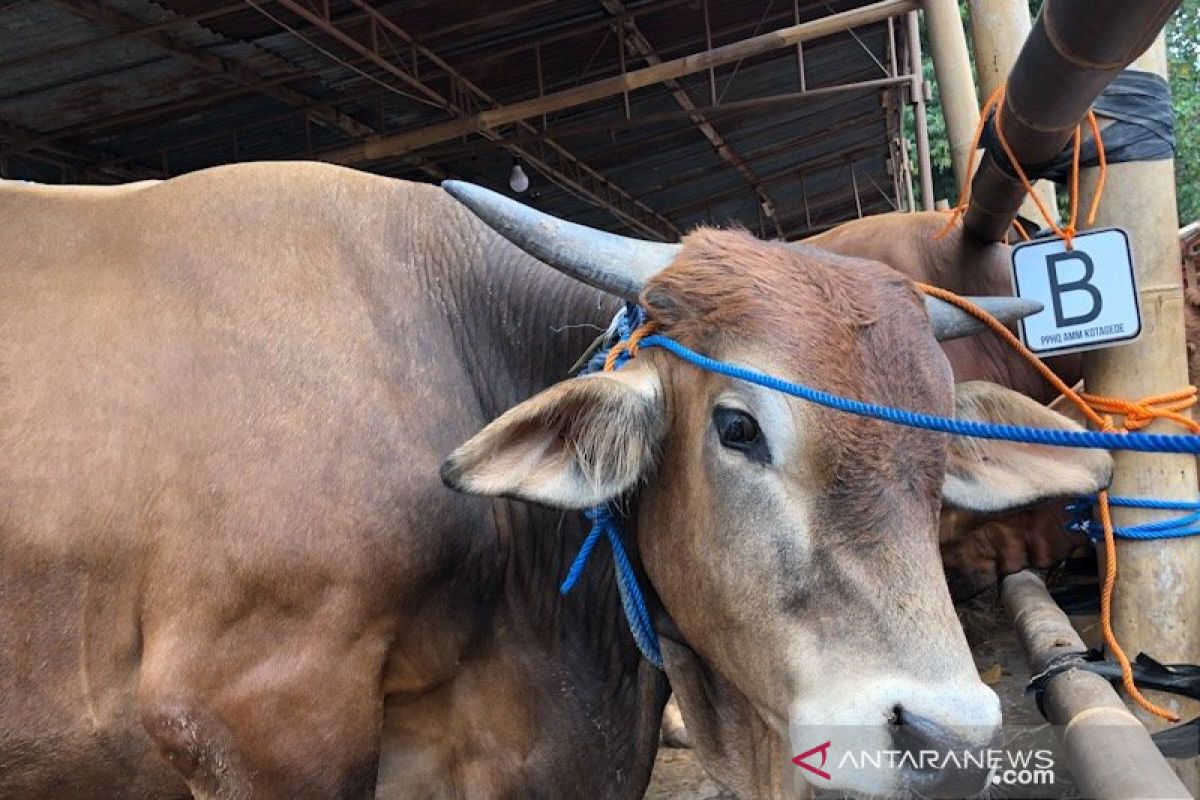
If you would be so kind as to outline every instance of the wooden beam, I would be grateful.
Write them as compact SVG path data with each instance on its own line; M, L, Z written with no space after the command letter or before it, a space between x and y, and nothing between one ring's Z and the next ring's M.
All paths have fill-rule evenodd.
M90 0L53 0L81 17L124 33L133 33L165 51L184 58L206 72L226 76L231 80L291 106L311 106L310 115L315 122L339 130L352 137L361 137L377 133L370 127L326 104L315 104L312 97L287 86L266 81L256 72L235 61L215 55L159 30L146 29L143 22ZM278 58L278 66L294 72L294 66Z
M924 14L943 114L950 146L952 163L957 186L961 186L967 175L967 166L972 154L972 142L979 119L979 103L975 88L963 21L960 12L958 0L924 0Z
M627 120L622 117L594 122L561 125L531 133L505 136L501 138L449 143L423 150L420 154L432 158L454 157L483 149L503 148L558 138L603 133L613 133L677 121L690 120L691 112L680 109L637 116ZM908 75L895 78L883 78L859 81L782 94L728 102L718 106L703 106L696 108L711 120L744 116L765 109L804 103L814 99L846 93L884 89L910 83ZM787 120L746 131L746 135L759 135L777 127L796 124L796 120ZM631 144L635 147L651 143L665 136L680 135L686 128L675 128L651 138ZM876 117L877 113L855 118L857 122ZM840 108L839 104L829 107L833 109ZM613 151L619 159L620 151Z
M712 146L715 153L741 175L758 195L760 209L771 222L778 236L782 237L783 232L776 215L776 204L747 163L716 129L709 118L698 108L682 85L673 78L664 82L676 104L686 112L698 130ZM618 34L621 48L629 47L650 66L661 64L662 60L653 46L633 21L618 25ZM600 0L601 5L614 17L628 12L621 0ZM713 105L717 105L719 101L713 94ZM707 12L705 19L707 29Z
M369 43L362 42L335 24L296 0L277 0L278 4L351 50L405 83L454 116L467 116L476 102L489 106L498 106L493 97L442 59L433 51L417 42L395 23L363 0L351 0L376 26L402 41L411 52L432 63L451 78L452 97L445 97L408 68L397 63ZM659 239L676 239L681 232L671 221L648 206L635 200L630 194L551 139L544 139L537 150L511 145L506 148L570 192L608 211L632 229ZM323 160L351 164L373 159L334 158L326 153L321 156ZM536 132L536 127L522 122L524 130ZM500 135L489 130L487 138L498 139ZM346 148L332 152L344 153Z
M1096 227L1119 226L1127 232L1136 273L1142 319L1142 333L1137 340L1119 347L1085 352L1083 360L1084 382L1089 392L1127 398L1148 397L1189 385L1188 365L1173 159L1110 164ZM1200 536L1154 541L1116 540L1118 579L1112 603L1113 630L1130 656L1144 650L1165 663L1200 663ZM1187 456L1114 452L1113 495L1193 501L1197 499L1197 459ZM1167 55L1162 35L1131 67L1166 77ZM1151 700L1172 709L1186 720L1200 713L1200 703L1173 694L1151 694ZM1116 508L1111 513L1118 527L1161 521L1163 512ZM1086 208L1099 176L1099 168L1088 168L1082 173L1080 207ZM1183 433L1178 427L1164 420L1150 424L1146 433ZM1200 789L1194 758L1187 781L1193 791ZM1137 711L1153 730L1164 724Z
M402 155L430 145L467 135L492 131L501 126L602 99L699 72L715 67L774 51L859 26L881 21L917 8L917 0L882 0L871 5L781 29L702 52L663 62L624 74L505 106L500 106L443 123L362 143L328 154L330 160L347 163L357 163ZM290 6L295 5L294 0L280 0Z

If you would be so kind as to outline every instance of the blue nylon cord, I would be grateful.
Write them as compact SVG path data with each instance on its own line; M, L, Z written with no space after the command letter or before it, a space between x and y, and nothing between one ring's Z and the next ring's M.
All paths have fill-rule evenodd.
M585 515L593 524L560 587L560 594L566 595L577 583L594 548L603 534L608 540L614 564L614 571L621 603L630 631L639 650L645 659L658 669L663 670L663 661L657 636L637 580L636 572L624 547L620 525L611 505L606 503L585 510ZM633 331L644 322L644 310L634 305L627 305L615 320L609 332L619 341L627 340ZM580 374L590 374L602 371L611 346L597 351ZM617 368L630 358L629 353L624 353L617 359Z
M1147 452L1200 454L1200 435L1175 435L1055 430L957 419L895 408L842 397L784 380L743 367L718 361L695 352L665 336L655 334L646 337L639 344L640 348L659 347L700 368L765 387L837 410L916 428L964 436L1052 446Z
M1133 526L1113 527L1113 535L1118 538L1145 541L1186 537L1200 534L1200 502L1139 498L1109 497L1110 506L1156 510L1188 511L1193 512L1171 519L1161 520ZM1094 497L1084 497L1066 508L1072 517L1066 526L1067 530L1086 535L1093 543L1103 540L1103 528L1093 515Z
M1110 506L1116 506L1132 508L1162 510L1185 510L1200 511L1200 501L1165 500L1149 498L1130 498L1109 496L1109 502Z
M699 368L755 384L836 410L915 428L961 436L1063 447L1200 455L1200 435L1176 435L1055 430L957 419L880 405L840 396L704 356L663 335L653 334L640 341L640 348L659 347ZM657 637L637 581L636 573L623 546L620 526L609 504L602 504L584 512L593 525L559 590L564 595L574 587L602 533L610 544L622 606L633 638L644 658L661 670L662 659ZM1148 540L1200 535L1200 515L1200 502L1110 497L1110 505L1135 508L1194 512L1179 518L1113 529L1115 537ZM1067 529L1086 534L1095 542L1104 534L1092 516L1093 498L1083 498L1067 507L1073 516ZM644 310L631 303L615 318L609 332L615 342L625 340L646 320ZM581 374L601 372L611 346L597 351ZM617 368L631 357L623 352L616 364Z

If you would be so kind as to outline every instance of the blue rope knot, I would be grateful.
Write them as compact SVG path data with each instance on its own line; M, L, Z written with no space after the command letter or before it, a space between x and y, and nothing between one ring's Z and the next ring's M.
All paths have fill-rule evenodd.
M1133 526L1113 527L1113 533L1116 538L1147 541L1200 535L1200 502L1109 496L1109 506L1153 510L1191 512L1172 518ZM1065 527L1069 531L1085 535L1092 543L1103 541L1103 527L1094 514L1095 496L1080 497L1066 507L1070 518Z
M659 669L663 669L663 661L657 636L638 583L636 572L625 549L620 524L611 503L604 503L586 510L584 514L593 524L560 587L560 594L565 595L576 585L594 548L602 535L607 538L613 558L615 575L622 606L630 631L639 650L645 659ZM645 322L645 311L635 304L628 304L614 318L606 338L606 346L599 348L580 374L587 375L601 371L612 347L630 337L633 332ZM620 354L616 363L617 369L630 359L629 352Z

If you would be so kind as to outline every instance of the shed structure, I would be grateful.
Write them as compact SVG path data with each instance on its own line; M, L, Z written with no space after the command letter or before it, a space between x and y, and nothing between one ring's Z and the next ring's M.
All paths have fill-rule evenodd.
M906 26L917 3L906 0L812 2L805 0L327 0L0 0L0 172L5 177L50 182L107 183L172 176L223 163L249 160L322 159L411 180L465 179L507 192L514 162L532 178L521 199L547 212L595 227L670 240L699 223L740 224L763 236L796 239L855 217L911 206L912 155L904 145L902 109L922 92L921 76L911 74ZM612 81L646 80L639 88L612 91ZM578 101L595 88L604 96Z

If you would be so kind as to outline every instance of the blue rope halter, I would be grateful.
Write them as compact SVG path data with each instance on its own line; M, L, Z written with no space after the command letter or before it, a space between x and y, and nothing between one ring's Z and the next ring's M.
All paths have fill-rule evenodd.
M1200 454L1200 435L1170 435L1132 432L1070 431L964 420L885 406L836 395L699 354L667 336L653 333L640 341L639 348L660 348L701 369L741 380L836 410L915 428L954 435L1052 446L1146 452ZM658 640L633 569L623 545L620 527L611 504L605 503L584 512L593 525L559 590L565 595L578 580L601 534L608 538L613 555L621 601L631 631L639 649L649 662L662 669L662 660ZM1200 502L1110 497L1110 503L1115 506L1192 512L1178 518L1114 529L1115 536L1131 539L1158 539L1200 535ZM628 338L645 320L645 311L635 304L629 304L614 318L604 346L592 357L581 374L600 372L612 347ZM1087 534L1094 541L1101 533L1090 512L1095 498L1086 497L1067 506L1073 517L1067 529ZM618 368L630 358L629 352L621 352L616 363Z
M566 595L578 581L591 553L603 534L610 544L619 594L628 625L638 648L647 661L661 670L663 663L657 635L650 617L632 564L624 547L621 527L612 503L605 503L584 511L585 516L593 523L560 588L560 594ZM633 331L645 322L644 309L630 303L616 317L610 327L605 347L601 347L579 374L585 375L602 371L611 347L629 338ZM631 357L626 351L619 356L616 365L617 369Z

